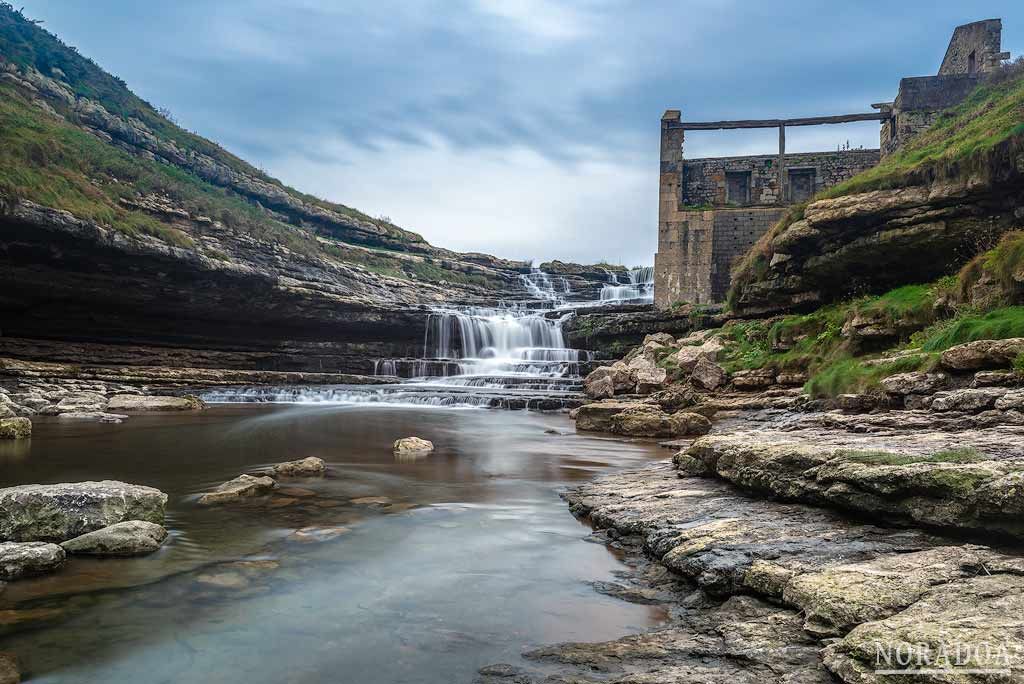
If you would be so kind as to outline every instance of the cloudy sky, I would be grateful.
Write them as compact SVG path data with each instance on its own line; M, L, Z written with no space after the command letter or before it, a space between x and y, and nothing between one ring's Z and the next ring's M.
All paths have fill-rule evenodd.
M651 264L656 246L656 186L659 118L666 108L678 108L688 120L819 115L869 111L870 103L893 99L900 76L935 74L954 25L996 16L1004 20L1004 49L1024 53L1024 4L1018 0L863 2L673 0L180 0L171 3L121 0L19 0L26 13L116 75L155 106L169 108L181 124L215 140L294 187L394 220L440 246L510 257ZM877 148L877 124L867 123L787 130L790 151L828 150L842 144ZM777 144L776 131L688 133L686 156L772 152Z

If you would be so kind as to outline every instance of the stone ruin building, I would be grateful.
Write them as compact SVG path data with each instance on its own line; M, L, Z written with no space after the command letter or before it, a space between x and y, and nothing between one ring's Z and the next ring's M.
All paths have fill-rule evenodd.
M1001 50L1001 19L990 19L956 27L937 75L901 79L896 100L872 105L873 112L803 118L701 122L684 121L680 110L667 110L661 120L661 162L659 192L659 242L655 262L655 305L664 309L678 302L703 304L723 302L729 289L731 266L792 206L873 166L932 123L941 111L961 102L973 90L982 74L998 67L1010 54ZM683 158L685 131L778 128L779 144L778 154L692 159ZM848 123L869 120L881 122L879 149L850 149L826 152L787 153L785 147L786 127Z

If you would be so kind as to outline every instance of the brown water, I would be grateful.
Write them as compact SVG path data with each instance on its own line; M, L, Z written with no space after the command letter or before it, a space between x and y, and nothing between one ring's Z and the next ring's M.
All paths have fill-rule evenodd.
M651 627L664 618L659 609L629 604L596 593L588 583L612 580L622 564L603 546L583 541L589 531L570 515L557 489L614 468L634 466L666 455L652 444L575 433L566 416L520 412L369 407L222 406L194 415L133 417L120 426L37 420L30 442L0 445L0 485L113 478L158 487L169 494L168 521L172 537L160 552L142 559L73 560L57 575L9 584L0 599L0 649L17 653L34 682L355 682L469 682L478 666L496 662L519 662L523 649L552 641L609 639ZM242 472L305 456L319 456L330 464L330 478L294 482L299 491L244 509L199 507L196 495ZM412 463L396 461L390 444L409 434L433 440L437 451ZM293 531L312 525L330 541L297 541Z

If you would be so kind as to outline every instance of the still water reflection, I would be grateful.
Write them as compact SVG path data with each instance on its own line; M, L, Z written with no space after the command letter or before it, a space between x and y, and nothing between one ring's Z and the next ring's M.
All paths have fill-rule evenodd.
M665 455L652 444L575 434L567 417L519 412L351 407L221 406L192 416L136 416L119 426L38 421L30 443L0 448L0 485L112 478L155 486L169 493L168 524L173 536L158 554L135 560L73 560L57 575L9 584L0 599L0 650L15 651L34 681L49 682L392 682L469 682L478 666L495 662L519 662L522 649L551 641L608 639L655 625L663 616L657 608L632 605L595 593L587 583L611 579L621 565L603 546L582 541L588 531L569 515L557 489L613 468L634 466ZM195 495L243 472L305 456L319 456L330 464L330 478L297 481L267 502L244 508L197 507ZM394 439L412 434L432 440L438 450L421 460L397 461L390 448Z

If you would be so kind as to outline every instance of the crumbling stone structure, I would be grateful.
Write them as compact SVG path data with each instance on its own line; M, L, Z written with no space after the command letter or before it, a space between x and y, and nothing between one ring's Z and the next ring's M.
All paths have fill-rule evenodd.
M998 68L1003 60L1009 59L1010 54L1001 50L1001 19L989 19L956 27L937 75L931 76L903 78L900 82L898 95L893 102L872 104L874 108L886 115L880 132L880 147L883 158L897 150L911 138L932 125L942 111L960 103L975 89L984 74Z
M960 103L975 88L981 75L996 68L1010 55L1001 51L1001 20L992 18L956 28L937 76L902 79L895 102L874 104L875 112L794 119L700 122L683 122L680 110L667 110L661 120L661 164L659 186L659 245L655 260L655 304L662 309L678 302L701 304L723 302L729 289L731 265L782 217L789 207L870 168L933 122L942 110ZM880 149L787 154L785 150L786 127L843 123L867 120L881 121ZM686 131L777 127L779 134L778 154L685 160L682 154Z

